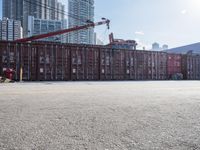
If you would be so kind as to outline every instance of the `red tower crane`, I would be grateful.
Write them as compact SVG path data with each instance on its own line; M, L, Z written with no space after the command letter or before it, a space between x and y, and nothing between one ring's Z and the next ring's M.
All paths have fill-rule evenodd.
M88 20L87 23L89 24L81 26L77 26L72 28L61 30L59 30L57 31L44 34L42 34L38 35L25 38L15 40L15 42L27 42L36 40L45 38L53 36L62 34L71 32L80 30L85 29L92 27L93 27L106 24L109 30L110 26L108 25L110 24L110 20L106 19L107 18L102 18L102 21L98 22L95 23Z

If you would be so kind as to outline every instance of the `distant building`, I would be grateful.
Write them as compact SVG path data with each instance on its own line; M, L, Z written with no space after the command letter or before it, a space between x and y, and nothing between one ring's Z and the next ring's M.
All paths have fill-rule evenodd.
M152 44L152 50L160 50L160 46L158 42L157 44L156 42Z
M61 37L61 42L64 43L68 43L68 33L64 33L66 34L62 34ZM62 29L67 29L68 28L68 24L67 19L65 19L61 21L62 23Z
M167 50L169 48L168 45L164 44L162 47L162 50Z
M2 20L0 20L0 42L2 39Z
M21 21L15 20L14 23L14 40L15 40L19 39L23 37L23 29L21 23Z
M160 44L156 42L152 44L152 50L157 51L167 50L168 49L168 45L164 44L161 48L160 45Z
M8 21L8 39L6 40L10 41L13 41L14 39L14 20L10 19Z
M171 53L185 54L189 52L200 54L200 42L198 43L196 43L188 45L175 48L172 48L164 51Z
M63 3L57 2L57 8L55 12L57 13L55 13L56 15L55 21L56 20L64 20L65 18L65 5L61 4ZM52 19L52 18L51 17L51 19Z
M1 40L6 40L11 41L22 38L23 37L22 35L22 31L21 22L16 20L10 19L4 17L2 21L0 21L1 23L1 33L0 31L1 36Z
M2 40L8 40L8 18L3 18L2 23L2 30L1 34L2 36Z
M75 27L78 26L85 25L88 20L93 22L94 20L94 0L68 0L68 4L69 22L69 28ZM89 28L89 29L82 30L69 33L69 42L72 43L92 44L94 44L94 30L93 28Z
M60 30L64 28L66 28L67 24L67 22L66 20L60 21L62 20L50 20L42 19L38 19L32 16L29 16L28 23L28 30L29 36L40 35L38 34L43 34L51 32ZM59 42L65 43L67 42L67 38L66 34L62 35L59 35L51 37L46 38L44 39L40 39L40 41L44 41Z
M35 0L37 1L31 0L2 0L2 6L3 10L2 12L2 16L10 19L17 20L21 21L23 29L23 33L25 37L28 36L28 16L33 16L36 18L54 20L61 20L65 18L65 6L60 3L58 4L57 0Z

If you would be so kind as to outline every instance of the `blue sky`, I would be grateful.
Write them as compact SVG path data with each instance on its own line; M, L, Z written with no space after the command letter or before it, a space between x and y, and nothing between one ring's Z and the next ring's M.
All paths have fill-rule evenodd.
M192 43L199 42L200 40L200 29L199 31L200 23L200 0L143 0L95 0L95 20L99 21L101 17L105 17L111 20L111 29L107 32L105 26L100 26L95 29L98 34L98 37L105 42L109 41L108 40L108 33L113 32L116 38L129 39L133 39L137 40L140 45L140 47L145 46L146 48L150 48L153 42L157 42L161 44L167 44L171 47L175 47ZM67 0L59 0L66 4L67 4Z
M106 4L105 0L95 0L95 10L96 15L100 15L111 19L111 28L110 32L113 31L116 38L131 39L137 40L141 47L144 46L149 48L153 42L157 42L161 44L167 44L171 47L175 47L200 41L200 30L198 29L200 25L200 0L145 0L109 0ZM102 32L98 28L97 26L98 32Z

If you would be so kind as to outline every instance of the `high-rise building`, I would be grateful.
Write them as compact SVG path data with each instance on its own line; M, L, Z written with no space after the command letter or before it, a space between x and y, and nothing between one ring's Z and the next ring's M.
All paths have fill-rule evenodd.
M57 19L58 14L57 13L61 14L60 12L64 10L62 10L56 11L58 10L57 5L57 0L3 0L3 17L6 17L10 19L16 20L20 20L22 23L23 29L23 33L25 37L28 36L28 16L33 16L36 18L42 19L53 20ZM60 15L62 16L58 18L61 20L60 18L63 18L64 20L64 16ZM62 9L64 7L61 3L62 7L61 5Z
M162 47L162 50L167 50L169 48L168 45L164 44Z
M64 28L65 27L62 27L67 25L67 21L65 20L52 20L42 19L38 19L32 16L29 16L28 20L28 24L29 36L39 35L40 34L44 34L46 33L55 31L60 30ZM65 34L63 35L58 35L51 37L46 38L44 39L40 39L40 41L44 41L59 42L65 43L67 42L67 38Z
M19 20L22 21L23 15L24 14L27 12L24 12L23 7L23 0L2 0L2 17L4 17L15 20Z
M0 42L2 39L2 20L0 20Z
M14 40L15 40L19 39L23 37L23 29L21 25L21 21L15 20L14 21Z
M152 44L152 50L159 50L160 48L159 43L156 43L156 42Z
M57 13L55 13L56 17L56 20L64 20L65 18L65 5L61 4L63 3L58 2L57 4L57 8L55 12Z
M2 20L2 34L1 32L2 36L2 40L7 40L8 38L8 18L5 18L5 16Z
M61 37L61 42L64 43L68 43L68 34L66 33L64 34L62 34ZM67 23L67 19L63 19L62 22L62 29L67 29L67 25L68 27Z
M6 40L11 41L13 41L14 37L14 20L10 19L8 21L8 34L7 32L8 38L7 36L8 39Z
M68 0L68 4L69 20L68 24L69 28L71 28L77 26L85 25L88 20L93 22L94 20L94 0ZM89 28L89 29L82 30L70 33L69 34L69 42L72 43L77 43L90 44L94 44L94 30L93 28Z
M52 20L56 20L57 14L56 15L57 11L58 10L54 11L53 12L54 8L57 9L57 0L51 0L51 5L52 7L50 13L50 17ZM41 18L41 17L40 16L40 18Z
M23 37L22 35L22 31L21 22L17 20L9 19L4 17L2 21L0 21L1 23L1 33L0 31L1 36L1 40L6 40L11 41L22 38Z

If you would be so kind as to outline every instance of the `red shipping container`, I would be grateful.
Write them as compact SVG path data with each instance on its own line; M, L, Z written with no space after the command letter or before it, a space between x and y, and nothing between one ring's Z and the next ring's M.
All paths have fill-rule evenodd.
M113 80L125 80L125 50L123 50L113 49L112 54L112 62L113 60L112 65L113 63L112 67L113 73L112 71L113 75Z
M112 80L113 78L113 67L111 66L113 66L112 62L113 63L112 53L112 49L108 48L102 48L100 51L100 80Z
M175 54L170 53L167 57L168 57L167 62L167 69L168 79L172 79L172 76L176 74L181 74L182 72L182 67L181 69L182 63L181 65L182 61L182 57L181 54Z
M99 47L91 46L87 46L89 47L85 48L85 80L100 80L99 67Z

